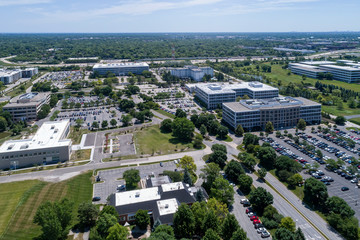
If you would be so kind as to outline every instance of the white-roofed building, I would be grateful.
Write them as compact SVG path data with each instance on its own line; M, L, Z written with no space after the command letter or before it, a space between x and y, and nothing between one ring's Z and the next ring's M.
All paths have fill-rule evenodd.
M68 119L63 121L51 122L44 122L42 126L38 130L34 136L28 139L5 141L0 148L0 169L10 169L22 167L27 167L40 164L44 164L68 161L71 153L71 140L66 138L70 130L70 123Z
M14 82L18 80L22 77L22 70L18 69L12 70L7 70L1 69L0 72L0 81L4 83L5 84L9 84Z
M195 81L201 81L205 74L209 75L212 77L214 76L213 71L214 70L210 67L199 67L191 65L187 65L189 66L185 66L182 68L169 68L171 75L176 76L180 78L190 78L194 80Z
M129 74L130 73L136 74L140 74L144 71L148 71L150 66L146 63L142 62L136 63L138 62L127 62L125 63L119 63L99 64L95 64L93 67L93 73L97 72L99 75L103 76L110 72L110 73L114 73L117 76L124 76Z

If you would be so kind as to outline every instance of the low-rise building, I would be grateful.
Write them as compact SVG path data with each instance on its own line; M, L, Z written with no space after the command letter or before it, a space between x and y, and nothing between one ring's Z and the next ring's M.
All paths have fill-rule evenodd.
M115 74L117 76L124 76L129 74L130 73L136 74L140 74L144 71L148 71L150 66L146 63L142 62L137 63L135 62L127 62L125 63L119 63L99 64L95 64L93 67L93 73L97 72L99 75L103 76L110 72L111 73Z
M289 65L289 69L290 69L292 73L299 75L305 75L306 77L315 78L319 78L319 74L321 73L326 74L328 71L321 68L317 66L304 64L300 63L290 63Z
M27 69L23 69L22 72L22 78L30 78L37 74L38 74L38 68L25 68Z
M359 83L360 81L360 67L356 66L347 66L329 65L321 65L320 67L333 75L333 79L349 83Z
M251 82L246 82L238 84L222 84L224 85L216 84L200 84L196 85L195 91L196 95L205 105L208 109L214 109L219 107L222 103L229 102L235 102L237 97L242 97L247 96L252 99L259 99L272 98L277 97L279 93L278 89L262 83L260 82L255 81Z
M189 66L185 66L182 68L169 68L171 75L181 78L190 78L194 80L195 81L201 81L205 74L208 75L210 75L212 77L214 76L213 69L210 67L199 67L191 65L187 65Z
M243 128L249 130L264 129L267 122L272 122L275 129L278 129L284 127L294 127L298 123L299 119L304 119L309 124L319 124L321 121L321 104L312 101L301 97L296 98L290 97L276 97L278 98L266 99L258 99L240 100L239 102L223 103L223 119L228 125L234 129L241 124Z
M37 119L37 115L41 108L44 104L48 104L50 100L50 92L30 92L32 93L28 93L12 98L8 104L3 107L3 111L7 111L11 114L14 121L19 121L23 120L26 121L33 120Z
M25 167L30 167L35 165L62 162L70 160L71 148L71 140L66 138L70 130L70 124L69 120L64 120L65 121L47 122L43 123L34 136L28 139L5 141L0 148L0 169L15 169Z
M181 182L176 182L174 183L167 183L156 186L143 189L116 193L110 196L110 205L114 206L120 217L120 224L130 223L134 223L136 212L140 209L147 210L149 215L153 218L154 222L159 221L163 224L173 225L173 216L182 202L191 206L196 200L195 196L197 189L189 186ZM207 196L206 191L201 188L206 198Z
M0 81L4 83L5 84L9 84L14 82L18 80L22 77L22 70L18 69L12 70L8 70L0 69Z

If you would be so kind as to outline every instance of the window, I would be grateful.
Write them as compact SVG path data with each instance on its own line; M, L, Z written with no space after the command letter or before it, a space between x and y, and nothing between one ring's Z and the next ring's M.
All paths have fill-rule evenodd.
M128 216L128 220L130 221L135 220L135 215L131 216Z
M126 221L126 216L121 216L120 219L120 221Z

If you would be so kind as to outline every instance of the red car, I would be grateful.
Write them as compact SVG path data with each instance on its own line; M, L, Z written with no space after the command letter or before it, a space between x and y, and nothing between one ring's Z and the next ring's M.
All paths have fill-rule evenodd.
M258 219L255 219L253 222L254 226L256 224L260 224L262 222Z
M251 221L258 220L259 220L258 216L251 216L250 219Z

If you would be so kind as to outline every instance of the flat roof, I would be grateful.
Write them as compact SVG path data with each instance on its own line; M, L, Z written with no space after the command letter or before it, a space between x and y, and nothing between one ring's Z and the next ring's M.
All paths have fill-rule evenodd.
M18 140L13 140L7 141L2 144L0 148L0 153L7 152L19 151L24 150L30 150L47 148L63 146L67 146L71 144L71 139L62 139L63 134L69 124L69 120L64 120L62 121L44 122L33 137L28 139Z
M331 65L321 65L321 67L329 68L331 69L335 69L347 71L360 71L360 68L353 67L349 66L345 66Z
M312 65L308 65L299 63L295 63L291 64L291 67L308 71L317 72L326 72L326 70L322 69L317 66Z
M19 69L12 70L0 69L0 77L9 77L15 74L21 73L21 70Z
M8 108L22 106L29 106L36 105L42 101L50 95L50 92L29 92L31 93L26 93L15 97L11 99L9 103L2 108L6 108L4 109Z
M157 205L159 213L160 216L169 214L173 214L177 211L179 204L176 198L170 198L172 199L161 200L157 201Z
M148 188L137 190L128 191L116 193L115 206L119 206L138 203L150 201L155 200L160 200L161 198L158 187L150 187L152 188Z
M248 89L255 92L258 91L263 91L278 90L277 88L267 85L257 81L252 81L254 82L246 82L235 84L223 84L221 85L216 83L208 84L200 84L195 86L199 88L203 91L209 94L230 93L235 93L235 90L246 89Z
M100 64L96 64L92 67L95 68L114 68L129 67L133 67L150 66L147 63L143 62L128 62L124 63L116 63Z
M302 63L300 64L313 65L325 65L336 64L336 62L330 61L304 61L299 63Z

